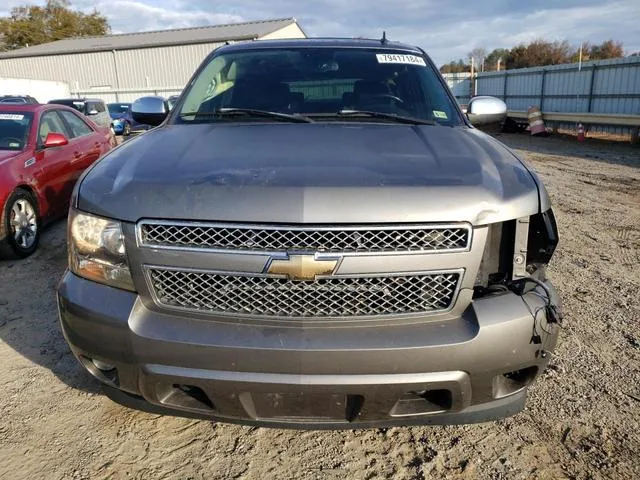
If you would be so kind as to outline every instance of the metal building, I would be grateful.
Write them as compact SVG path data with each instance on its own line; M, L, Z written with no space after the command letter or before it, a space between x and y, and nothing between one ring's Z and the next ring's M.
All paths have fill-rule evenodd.
M193 28L67 39L12 51L0 53L0 77L7 77L61 81L68 84L72 95L98 97L108 102L131 101L141 96L154 94L166 96L179 93L203 59L215 48L229 41L238 41L306 37L305 33L294 18L281 19Z

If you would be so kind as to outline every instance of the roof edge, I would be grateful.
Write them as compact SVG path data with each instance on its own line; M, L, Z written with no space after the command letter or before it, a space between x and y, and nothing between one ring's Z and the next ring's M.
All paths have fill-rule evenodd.
M32 47L27 47L10 51L0 52L0 59L44 57L55 56L70 54L103 52L133 50L147 48L151 48L184 45L184 42L174 42L169 41L157 43L142 44L126 48L121 48L97 47L90 49L72 49L62 52L54 52L50 53L38 52L25 52L20 55L20 50L25 50ZM169 32L215 28L221 28L257 24L283 22L289 22L287 26L295 23L302 30L295 17L285 17L281 18L272 19L204 26L196 27L188 27L176 29L123 33L99 36L73 37L63 40L85 40L98 39L106 37L119 37L131 35L138 35L153 34ZM241 35L232 37L226 36L222 37L191 41L189 44L199 44L220 42L227 41L233 41L252 40L260 37L257 35ZM268 32L267 34L275 32L285 27L279 26ZM39 44L32 46L34 47L47 44Z
M85 54L120 51L136 50L186 45L184 42L164 42L145 45L138 45L134 47L120 48L101 48L97 47L90 50L76 49L70 49L64 52L46 53L38 53L18 55L13 55L7 56L0 53L0 60L19 58L52 57L64 55L79 54ZM195 45L211 43L221 43L229 41L235 42L238 41L246 41L255 40L260 37L254 35L247 35L243 36L238 36L231 38L227 37L190 41L188 45Z

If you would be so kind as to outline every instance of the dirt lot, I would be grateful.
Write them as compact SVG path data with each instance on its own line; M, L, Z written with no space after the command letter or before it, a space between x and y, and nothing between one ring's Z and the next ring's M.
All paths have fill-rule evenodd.
M57 324L54 288L66 265L64 221L46 230L40 250L32 258L17 262L0 262L0 449L0 478L56 479L79 478L346 478L640 478L640 203L640 147L560 139L532 139L524 135L500 135L500 139L517 149L539 172L550 190L561 232L561 244L550 273L565 303L566 318L561 343L548 371L531 390L526 412L497 423L460 427L403 428L337 432L303 432L242 427L151 415L132 411L114 404L101 395L97 383L79 367L67 348Z

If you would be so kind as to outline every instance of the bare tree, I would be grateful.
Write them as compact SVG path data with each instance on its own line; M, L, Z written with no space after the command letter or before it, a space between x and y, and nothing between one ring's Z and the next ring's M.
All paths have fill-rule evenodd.
M477 70L479 71L483 71L484 60L486 57L486 50L481 47L477 47L467 54L468 59L474 63Z

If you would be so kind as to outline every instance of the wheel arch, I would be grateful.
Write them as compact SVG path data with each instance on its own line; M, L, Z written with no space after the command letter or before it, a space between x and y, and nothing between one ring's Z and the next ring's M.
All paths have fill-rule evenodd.
M15 192L19 190L23 190L29 193L32 197L35 203L34 207L38 216L41 221L43 217L42 206L38 192L33 186L25 183L21 183L16 185L14 189L10 191L5 202L5 205L0 206L1 207L0 212L1 216L0 218L4 219L5 210L8 206L8 202L10 198Z
M21 190L27 192L32 197L38 220L38 227L40 227L42 216L40 209L40 203L37 192L30 184L19 183L9 193L3 205L0 205L0 258L15 258L11 253L10 248L6 243L8 232L6 228L5 221L11 197L17 192Z
M38 193L33 187L32 185L22 183L17 185L9 195L9 197L18 190L24 190L28 192L33 198L35 202L35 206L37 210L38 215L41 215L40 208L40 201Z

